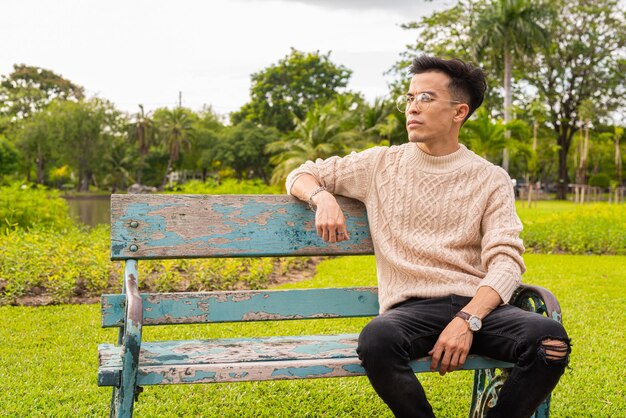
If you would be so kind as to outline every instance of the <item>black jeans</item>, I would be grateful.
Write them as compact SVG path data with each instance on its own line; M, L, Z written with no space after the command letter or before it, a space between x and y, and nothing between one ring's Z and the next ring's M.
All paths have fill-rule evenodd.
M361 332L357 351L372 386L397 417L434 417L433 412L420 383L408 364L410 360L428 355L442 331L471 298L452 295L446 297L427 299L411 299L398 305L372 320ZM568 337L562 325L552 319L509 305L503 305L496 309L484 319L482 329L474 335L470 353L516 363L500 392L497 405L488 413L488 417L529 417L554 388L567 365L570 348ZM547 339L563 341L567 346L567 353L559 359L547 354L541 343Z

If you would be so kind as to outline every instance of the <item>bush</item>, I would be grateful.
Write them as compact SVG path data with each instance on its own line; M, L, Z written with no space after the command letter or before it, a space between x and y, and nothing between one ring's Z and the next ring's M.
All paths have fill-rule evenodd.
M105 224L92 229L75 226L59 231L52 229L16 229L0 236L0 305L17 303L25 295L46 295L46 299L53 303L66 303L76 296L97 296L106 290L113 292L121 291L123 271L122 263L111 263L109 253L109 227ZM273 277L304 268L306 258L231 258L221 259L143 260L139 262L139 286L144 291L168 292L179 291L202 291L267 288L272 282Z
M258 179L252 180L243 180L239 181L235 179L225 179L219 183L212 179L208 179L204 183L197 180L193 180L183 184L175 186L172 190L166 191L169 193L194 194L280 194L284 191L278 186L271 186Z
M534 215L529 209L523 213L522 220L524 227L522 238L527 249L532 252L545 253L596 254L626 254L626 205L610 205L605 202L581 206L571 205L572 210L549 213L538 213Z
M72 226L72 221L69 215L67 203L60 197L56 191L48 190L41 186L35 185L23 185L16 182L0 188L0 234L5 234L17 229L30 229L35 227L50 228L56 230L61 230Z
M605 189L610 187L611 182L610 178L607 174L601 173L598 174L593 175L589 178L588 185L594 187L599 187Z
M97 295L108 286L109 278L115 269L108 256L109 227L101 226L90 230L74 226L60 232L50 229L40 229L28 231L16 229L0 236L0 304L13 303L20 297L28 293L45 293L50 295L52 301L59 303L68 302L72 296L85 294Z

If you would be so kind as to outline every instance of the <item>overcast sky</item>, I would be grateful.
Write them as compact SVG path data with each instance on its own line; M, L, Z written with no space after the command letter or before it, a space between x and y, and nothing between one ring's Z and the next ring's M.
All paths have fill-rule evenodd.
M250 75L276 62L289 53L291 47L304 51L331 52L331 60L354 71L348 88L364 93L369 100L387 93L385 71L391 67L407 44L413 42L416 33L400 29L399 24L415 20L442 5L450 5L453 1L395 0L308 0L207 0L203 1L121 0L99 1L55 0L8 0L0 8L0 75L11 73L13 63L23 63L49 69L86 88L87 92L113 101L119 109L136 112L140 103L148 109L176 104L181 90L183 105L198 110L204 104L212 105L217 112L224 114L237 109L249 99Z

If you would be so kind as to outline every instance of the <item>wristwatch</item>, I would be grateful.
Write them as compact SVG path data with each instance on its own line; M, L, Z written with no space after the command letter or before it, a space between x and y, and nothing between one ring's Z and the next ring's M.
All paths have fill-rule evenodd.
M482 327L482 322L480 318L478 316L472 315L468 313L463 311L459 311L455 316L464 319L467 323L470 331L474 332L478 332Z

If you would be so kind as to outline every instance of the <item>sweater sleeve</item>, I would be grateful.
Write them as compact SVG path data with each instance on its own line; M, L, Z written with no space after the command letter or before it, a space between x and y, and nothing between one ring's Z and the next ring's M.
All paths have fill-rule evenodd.
M331 193L340 195L364 201L367 195L370 181L375 166L379 156L386 147L374 147L358 153L354 152L344 157L339 157L335 156L324 160L318 158L315 162L311 161L307 161L288 175L286 182L286 191L291 194L291 189L295 181L304 174L310 174L323 186Z
M514 291L521 283L521 276L526 270L522 255L525 250L520 235L522 228L522 224L516 212L513 186L507 173L499 167L495 167L495 171L486 183L491 185L486 208L481 222L482 244L481 262L487 273L478 286L489 286L499 294L504 303L508 303Z

